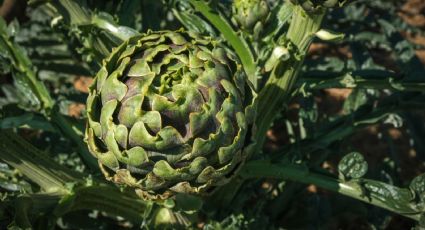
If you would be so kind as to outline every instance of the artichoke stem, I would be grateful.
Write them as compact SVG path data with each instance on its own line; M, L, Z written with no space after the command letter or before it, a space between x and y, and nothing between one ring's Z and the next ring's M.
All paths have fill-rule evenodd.
M398 204L391 204L391 202L383 202L381 193L376 196L373 195L373 191L367 191L372 194L366 195L368 194L364 189L363 183L376 183L376 181L364 179L361 181L356 180L346 181L341 181L336 178L330 176L324 175L310 171L306 166L299 165L280 163L277 164L266 161L257 160L246 163L241 171L241 176L247 179L252 178L272 178L296 181L297 182L308 184L312 184L325 189L368 203L399 214L417 221L419 220L420 216L415 209L415 205L410 205L404 200L397 200Z
M260 91L259 100L258 111L261 111L262 116L257 117L256 124L258 129L255 135L255 139L258 144L255 152L257 152L261 149L264 142L266 133L272 123L277 111L279 111L285 107L285 103L289 100L295 84L297 80L299 71L302 66L304 59L315 33L319 30L325 11L315 14L308 14L301 6L295 5L292 18L286 37L292 44L296 46L296 53L291 54L290 60L282 61L275 66L264 88Z

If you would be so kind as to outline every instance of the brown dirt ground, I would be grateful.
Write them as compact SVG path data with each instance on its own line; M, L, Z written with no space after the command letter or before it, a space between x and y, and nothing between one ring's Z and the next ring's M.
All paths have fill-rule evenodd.
M88 93L89 91L88 87L92 84L93 80L92 77L86 76L76 76L74 80L74 88L78 91L84 93ZM80 118L85 108L85 104L79 103L73 103L68 106L68 115L69 115L76 118Z

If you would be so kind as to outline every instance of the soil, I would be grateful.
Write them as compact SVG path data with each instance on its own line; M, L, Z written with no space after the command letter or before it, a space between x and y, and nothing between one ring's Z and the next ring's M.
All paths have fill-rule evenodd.
M78 91L82 93L88 94L89 90L89 86L93 83L93 78L89 76L76 76L74 80L74 88ZM82 113L85 109L85 104L79 103L73 103L68 106L68 115L69 115L76 118L80 118L82 115Z
M0 6L0 17L5 18L6 22L10 22L12 19L16 17L20 22L28 20L28 19L25 13L27 2L26 0L4 0L3 4L1 5Z
M407 23L413 26L420 28L425 29L425 0L409 0L404 4L399 13L399 16ZM407 33L404 33L404 36L410 41L423 47L422 49L417 49L416 53L424 65L425 63L425 36L421 36Z

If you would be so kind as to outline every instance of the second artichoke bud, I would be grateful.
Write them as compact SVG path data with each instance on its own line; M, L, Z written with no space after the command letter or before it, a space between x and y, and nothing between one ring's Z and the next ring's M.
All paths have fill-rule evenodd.
M107 179L136 188L139 195L149 199L165 198L176 192L185 193L201 193L213 187L226 183L233 172L244 160L243 150L247 134L255 112L253 106L254 94L236 57L214 40L181 31L162 31L148 33L131 39L113 51L111 55L104 63L91 86L87 103L88 123L86 131L86 138L90 151L98 160L101 168Z
M263 25L267 19L270 10L268 5L265 0L234 0L232 9L233 13L233 16L237 23L242 29L247 31L252 32L258 28L258 27L262 27L262 23Z
M324 9L329 8L340 7L349 1L350 0L290 0L293 4L297 4L302 6L304 10L310 13L315 13Z

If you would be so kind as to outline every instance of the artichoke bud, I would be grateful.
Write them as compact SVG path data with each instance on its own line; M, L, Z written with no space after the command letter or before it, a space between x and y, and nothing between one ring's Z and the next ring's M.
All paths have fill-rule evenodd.
M314 13L322 10L328 8L340 7L344 5L349 0L290 0L292 3L297 5L301 5L304 10L311 13Z
M268 49L272 52L268 55L267 53L268 57L264 65L264 69L267 73L268 72L272 71L279 63L285 62L293 58L298 59L299 52L298 51L297 47L288 39L284 37L280 37L275 45L274 45Z
M200 193L225 183L234 171L244 160L244 153L243 149L249 128L254 118L254 94L238 60L234 54L225 48L217 41L180 30L153 32L131 38L115 49L104 62L90 89L87 104L88 124L86 130L86 139L90 152L98 159L101 170L109 180L135 188L137 193L144 198L153 199L165 198L176 193Z
M268 4L265 0L234 0L232 9L233 13L233 16L239 26L244 30L251 31L255 29L257 30L262 27L262 26L266 21L270 11Z
M288 60L290 58L290 54L288 49L286 47L282 46L277 46L273 49L272 53L269 58L266 62L264 67L266 72L268 72L272 70L279 62Z

